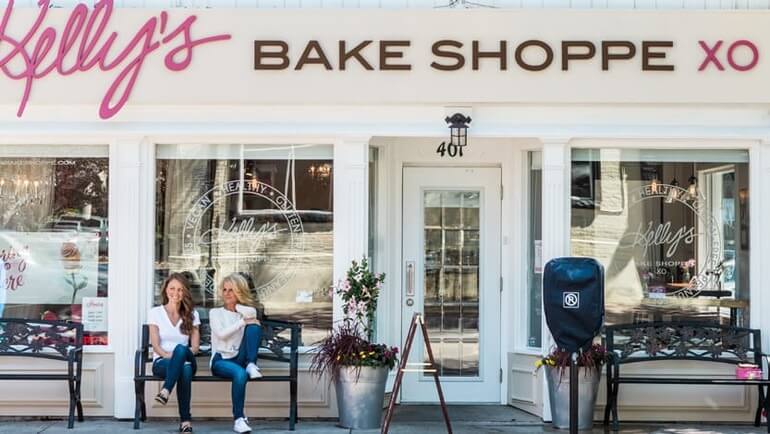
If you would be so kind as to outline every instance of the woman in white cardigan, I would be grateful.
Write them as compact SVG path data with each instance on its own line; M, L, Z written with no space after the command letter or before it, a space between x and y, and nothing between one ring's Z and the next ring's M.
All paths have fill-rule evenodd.
M262 376L256 364L262 330L246 279L238 273L233 273L223 279L219 287L219 294L223 302L223 307L211 309L209 315L211 331L212 349L211 369L214 375L232 380L231 394L234 422L233 431L240 433L250 432L251 428L244 414L245 390L249 378L256 379Z

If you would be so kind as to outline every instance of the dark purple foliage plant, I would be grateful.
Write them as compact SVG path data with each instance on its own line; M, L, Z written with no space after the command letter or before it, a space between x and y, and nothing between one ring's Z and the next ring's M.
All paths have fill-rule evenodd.
M609 354L604 346L595 343L585 351L578 352L577 365L580 367L586 367L600 369L609 359ZM556 368L562 373L569 368L571 360L571 353L559 348L553 348L550 354L536 361L536 367L546 366Z

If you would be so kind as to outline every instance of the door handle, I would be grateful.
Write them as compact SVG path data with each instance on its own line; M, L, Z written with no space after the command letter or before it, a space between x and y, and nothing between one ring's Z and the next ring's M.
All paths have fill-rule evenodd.
M406 261L406 297L415 297L415 261Z

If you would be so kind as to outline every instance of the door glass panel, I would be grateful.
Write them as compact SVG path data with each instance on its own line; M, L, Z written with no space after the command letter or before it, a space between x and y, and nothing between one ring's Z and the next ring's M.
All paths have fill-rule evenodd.
M423 199L425 246L425 273L424 304L425 318L437 367L441 376L466 377L479 377L479 327L480 195L480 191L424 191ZM428 361L426 353L423 358Z

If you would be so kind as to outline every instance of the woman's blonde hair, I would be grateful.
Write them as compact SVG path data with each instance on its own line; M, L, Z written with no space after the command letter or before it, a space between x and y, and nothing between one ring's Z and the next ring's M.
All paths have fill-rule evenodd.
M223 297L223 291L225 283L230 283L233 287L238 304L254 307L256 303L251 294L247 280L242 274L235 272L223 278L220 285L219 284L218 294L221 300Z

